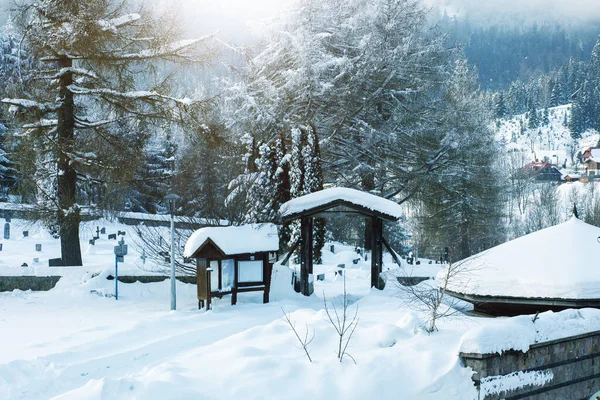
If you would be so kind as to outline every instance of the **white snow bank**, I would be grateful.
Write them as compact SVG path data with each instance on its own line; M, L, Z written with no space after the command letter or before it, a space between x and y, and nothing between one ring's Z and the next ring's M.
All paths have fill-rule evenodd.
M457 274L447 285L448 290L460 293L483 295L534 298L552 298L581 299L600 298L600 267L594 262L595 256L600 250L600 245L597 239L600 235L600 228L585 223L575 218L566 222L519 238L505 243L461 261L460 267L461 273Z
M190 257L209 239L221 249L225 254L230 255L271 251L277 251L279 248L279 240L277 226L270 223L264 224L252 224L240 226L220 227L213 227L201 228L192 234L185 245L184 252L184 257Z
M349 188L341 188L337 187L322 190L288 201L281 206L280 211L283 217L296 214L309 209L329 204L335 201L340 200L346 201L352 204L366 208L394 218L399 219L403 214L403 209L396 203L390 200L365 192Z
M486 321L486 324L467 332L461 339L460 351L464 353L471 353L486 354L501 353L508 350L513 350L525 352L534 344L560 339L596 331L600 331L600 310L594 309L570 309L556 313L550 311L539 314L537 320L533 322L534 316L526 315L509 318L497 318Z

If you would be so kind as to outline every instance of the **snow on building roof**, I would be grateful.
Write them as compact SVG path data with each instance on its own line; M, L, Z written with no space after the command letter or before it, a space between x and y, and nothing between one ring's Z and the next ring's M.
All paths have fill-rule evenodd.
M541 230L505 243L454 264L457 272L455 276L449 280L447 290L461 294L483 296L530 298L585 299L600 299L600 266L593 261L600 252L600 244L597 239L600 235L600 228L585 223L573 217L567 222ZM438 282L442 282L444 269L438 275Z
M283 204L280 209L282 217L289 217L303 212L304 211L334 203L338 201L344 201L354 205L368 209L389 217L392 219L399 219L403 214L402 208L396 203L390 200L365 192L349 188L334 187L326 189L293 199Z
M239 226L219 227L208 227L199 229L192 234L186 243L184 250L184 257L191 257L209 239L223 251L227 255L274 251L279 250L279 240L277 226L271 223L253 224Z

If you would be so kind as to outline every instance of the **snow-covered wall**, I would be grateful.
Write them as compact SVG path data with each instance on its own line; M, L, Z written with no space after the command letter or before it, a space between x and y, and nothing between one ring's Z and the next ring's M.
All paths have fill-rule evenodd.
M561 399L574 398L588 398L600 388L600 330L590 331L598 321L586 311L593 311L597 314L597 310L567 310L555 315L555 320L574 318L581 320L590 320L588 324L582 321L580 325L590 325L585 329L573 329L570 336L565 337L565 329L556 329L564 334L552 335L544 324L535 329L539 321L533 322L531 316L522 316L521 319L527 318L533 329L524 329L506 320L498 320L498 324L503 321L507 327L511 327L512 334L508 335L508 329L495 335L491 325L482 331L477 329L467 334L462 343L460 357L463 365L474 370L473 380L479 389L481 399L492 400L512 397L532 399L543 398ZM518 336L526 336L527 346L520 343L513 343ZM497 345L493 347L490 343L495 338ZM546 333L536 334L537 329ZM588 333L577 334L583 331Z

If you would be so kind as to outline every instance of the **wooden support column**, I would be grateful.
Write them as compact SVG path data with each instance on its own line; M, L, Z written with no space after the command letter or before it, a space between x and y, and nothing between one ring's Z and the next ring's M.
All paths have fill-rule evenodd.
M301 219L301 248L300 259L301 265L300 278L301 282L300 285L302 294L309 297L313 291L313 287L310 281L310 276L313 269L313 261L312 257L313 251L313 239L312 235L313 221L312 217L303 217Z
M371 218L371 257L371 287L375 287L381 289L379 282L379 277L382 271L382 257L383 249L382 236L383 224L381 219L375 216Z

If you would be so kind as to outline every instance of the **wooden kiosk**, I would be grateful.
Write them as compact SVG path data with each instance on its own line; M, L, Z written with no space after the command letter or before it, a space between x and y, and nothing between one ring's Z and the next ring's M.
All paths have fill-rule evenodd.
M272 265L276 258L279 245L278 231L275 225L271 223L224 227L209 227L200 229L192 234L185 245L184 257L196 259L199 308L210 308L211 298L231 294L231 305L237 304L237 293L263 291L263 303L269 302L269 294L271 279Z

